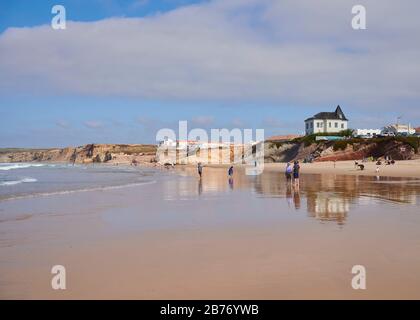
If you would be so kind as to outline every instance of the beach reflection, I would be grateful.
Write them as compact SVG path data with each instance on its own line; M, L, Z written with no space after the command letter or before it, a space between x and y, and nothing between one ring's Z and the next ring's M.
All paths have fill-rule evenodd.
M190 199L197 195L211 197L219 197L230 191L249 191L257 198L277 198L284 199L289 208L296 210L306 210L308 216L324 222L333 221L341 225L345 223L348 215L353 205L370 204L389 202L397 204L417 205L420 197L420 180L416 179L383 177L358 176L350 175L306 174L302 175L299 188L287 182L282 173L267 170L263 174L256 176L247 176L242 169L236 169L234 177L229 180L225 169L206 168L202 179L195 180L194 170L190 168L182 168L181 172L190 178L171 182L171 186L167 188L166 199Z

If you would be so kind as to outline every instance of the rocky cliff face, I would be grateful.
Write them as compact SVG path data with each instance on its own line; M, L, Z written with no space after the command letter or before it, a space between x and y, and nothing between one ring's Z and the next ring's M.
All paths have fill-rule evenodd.
M420 154L418 152L418 148L407 142L394 139L386 139L382 140L367 140L355 142L351 140L347 141L342 141L336 142L332 141L318 142L307 145L303 142L265 142L265 158L266 162L288 162L296 160L303 160L311 156L316 161L332 161L355 160L359 160L370 157L379 158L387 156L395 160L407 160L420 158Z
M29 150L0 150L0 162L54 162L89 163L97 162L112 163L150 163L154 162L156 147L153 145L133 145L111 144L91 144L83 146L63 148L63 149Z
M412 145L396 140L383 140L385 141L373 142L364 142L351 144L347 144L344 149L335 149L334 145L326 147L315 159L315 161L333 161L354 160L358 160L369 157L378 158L390 157L391 159L398 160L409 160L418 158L420 156Z
M314 144L306 147L303 143L295 143L291 142L279 143L266 142L264 146L265 154L265 162L289 162L298 159L304 159L308 157L312 154L317 151L317 145Z
M266 142L264 146L266 162L288 162L296 160L303 160L311 157L316 161L328 161L359 160L369 157L378 158L388 156L395 160L407 160L420 158L418 151L415 144L395 139L383 139L385 140L359 141L319 142L306 145L302 142ZM0 162L46 162L97 163L132 164L153 165L156 161L156 146L150 145L96 144L90 144L82 146L59 149L34 150L16 149L0 150Z

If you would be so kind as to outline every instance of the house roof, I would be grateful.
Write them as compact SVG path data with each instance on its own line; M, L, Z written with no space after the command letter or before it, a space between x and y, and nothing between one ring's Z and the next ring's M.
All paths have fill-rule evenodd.
M331 120L341 120L348 121L348 120L345 116L339 104L334 112L322 112L318 113L312 117L305 120L305 121L317 119L318 120L326 120L324 119Z

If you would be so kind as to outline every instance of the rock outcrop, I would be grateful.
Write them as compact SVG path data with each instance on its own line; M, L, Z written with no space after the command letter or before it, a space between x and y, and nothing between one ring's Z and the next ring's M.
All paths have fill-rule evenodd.
M70 147L59 149L44 149L40 150L34 149L12 149L0 150L0 162L59 162L82 163L130 163L149 164L155 162L156 146L152 145L118 144L88 144L88 145L76 147Z
M308 143L296 141L282 142L265 142L265 162L288 162L298 160L312 159L314 161L332 161L355 160L359 160L370 157L377 158L382 158L387 156L395 160L408 160L420 158L420 154L418 153L420 140L413 139L409 140L394 138L386 138L382 139L360 140L323 141Z

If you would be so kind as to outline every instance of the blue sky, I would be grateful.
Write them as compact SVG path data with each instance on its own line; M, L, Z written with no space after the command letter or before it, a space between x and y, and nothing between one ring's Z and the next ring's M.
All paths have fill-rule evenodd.
M420 26L415 13L420 7L415 1L405 0L399 7L392 1L360 1L368 7L368 30L355 31L350 28L352 1L327 1L222 0L202 1L172 0L141 0L43 1L17 0L0 2L0 147L46 147L103 143L154 143L156 132L163 127L176 128L178 120L188 120L191 128L264 128L266 136L302 132L304 119L320 111L333 111L339 103L350 120L350 127L379 127L394 121L398 116L416 126L420 126L419 95L420 74L418 58L420 50L417 40ZM54 4L64 4L67 15L67 30L54 30L50 27L51 9Z
M30 27L45 24L49 24L51 20L51 8L57 4L64 5L69 16L69 19L79 21L93 21L115 16L128 17L140 17L161 12L165 12L176 8L183 5L204 2L199 0L87 0L65 0L61 1L53 0L16 0L12 1L0 1L0 32L10 27Z

